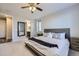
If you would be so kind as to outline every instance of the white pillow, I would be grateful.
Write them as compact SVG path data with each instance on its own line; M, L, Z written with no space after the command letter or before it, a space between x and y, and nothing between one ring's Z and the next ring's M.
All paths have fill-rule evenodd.
M51 38L52 38L52 33L50 33L52 32L48 33L48 37Z
M65 39L65 33L52 33L52 38L59 39Z
M44 33L44 37L47 37L52 38L52 33L50 32L48 33Z
M65 36L67 34L64 33L59 34L61 35L61 39L66 39Z
M52 38L55 38L55 33L52 33Z
M43 36L46 37L47 37L48 33L44 33Z

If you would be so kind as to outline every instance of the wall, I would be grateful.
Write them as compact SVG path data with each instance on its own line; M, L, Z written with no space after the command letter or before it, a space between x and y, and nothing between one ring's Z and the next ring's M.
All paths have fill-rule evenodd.
M27 35L19 37L17 34L17 22L23 22L27 23L27 17L25 20L22 16L16 17L18 16L13 16L12 19L12 38L13 42L16 41L20 40L21 39L26 39L26 36ZM26 26L25 25L25 27L26 27ZM26 31L25 33L26 34Z
M42 29L47 28L70 28L71 30L71 36L73 36L78 37L79 35L79 15L78 17L79 13L79 6L75 6L70 8L69 8L61 10L61 11L54 13L51 14L44 17L40 18L42 21ZM18 21L25 22L27 22L25 21L29 19L25 18L24 17L24 13L22 17L22 15L20 16L18 15L17 17L16 13L13 14L12 12L12 14L8 12L4 11L6 12L2 12L9 15L12 15L12 40L15 41L16 41L25 37L27 36L18 37L17 34L17 23ZM34 36L36 34L35 31L36 33L35 24L35 20L31 20L31 26L32 24L31 29L32 27L31 32L32 34L30 35ZM26 15L25 14L25 16L26 16Z
M26 31L31 31L31 24L30 20L27 20L26 23Z
M0 19L0 38L4 38L5 36L5 27L6 21L4 19Z
M30 30L32 38L34 35L35 37L36 31L35 20L30 20L31 29Z
M43 29L48 28L70 28L71 32L71 36L74 37L79 37L79 5L75 6L73 6L69 8L64 9L55 13L49 15L42 18L41 17L43 24L43 28L42 26Z
M32 31L31 32L31 36L35 36L35 31L36 33L35 26L35 20L30 20L26 18L25 18L22 16L17 16L13 15L12 18L12 41L14 42L19 40L26 39L26 38L27 34L26 32L28 31ZM17 24L18 20L20 22L25 22L26 24L25 28L26 27L25 33L26 35L24 36L18 37L17 32ZM27 22L30 23L31 21L31 30L29 28L27 31Z

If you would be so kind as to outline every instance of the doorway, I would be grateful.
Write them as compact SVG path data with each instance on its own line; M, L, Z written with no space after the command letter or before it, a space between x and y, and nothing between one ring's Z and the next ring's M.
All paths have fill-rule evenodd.
M6 38L6 18L0 18L0 43L4 42L4 41Z
M10 42L12 39L12 17L3 17L5 18L0 18L0 43Z

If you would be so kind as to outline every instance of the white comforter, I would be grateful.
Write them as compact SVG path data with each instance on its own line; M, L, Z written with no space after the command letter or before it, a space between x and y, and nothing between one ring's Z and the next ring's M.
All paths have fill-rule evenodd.
M45 41L55 44L59 45L58 46L58 48L54 47L52 48L46 47L35 42L31 40L29 40L29 43L33 46L38 50L44 54L48 56L67 56L68 54L69 48L69 44L68 39L66 39L58 40L53 38L50 42L49 40L52 38L42 37L37 37L35 38L39 39L43 41Z

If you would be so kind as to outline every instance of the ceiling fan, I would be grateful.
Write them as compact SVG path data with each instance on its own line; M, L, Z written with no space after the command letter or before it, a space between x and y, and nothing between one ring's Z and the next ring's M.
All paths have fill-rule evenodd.
M41 3L28 3L28 4L20 8L24 8L22 9L28 8L32 13L36 10L42 11L44 10L37 6Z

